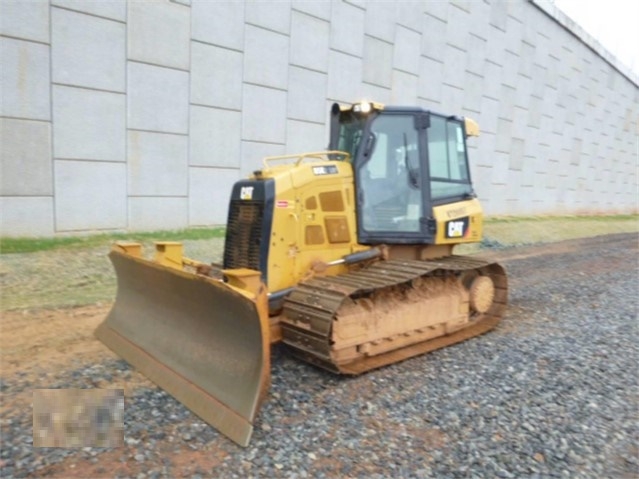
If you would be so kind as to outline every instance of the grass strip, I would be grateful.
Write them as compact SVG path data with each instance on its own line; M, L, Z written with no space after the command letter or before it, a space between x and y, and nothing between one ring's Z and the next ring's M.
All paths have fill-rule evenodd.
M223 237L225 233L225 227L215 228L192 228L181 230L145 232L117 233L107 233L78 236L70 236L46 238L6 237L0 238L0 254L26 253L71 248L90 248L103 246L107 248L112 242L120 240L145 242L152 241L171 241L204 240Z

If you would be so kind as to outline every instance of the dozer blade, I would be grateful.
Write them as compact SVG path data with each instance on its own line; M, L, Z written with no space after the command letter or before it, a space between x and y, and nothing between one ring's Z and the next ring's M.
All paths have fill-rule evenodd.
M263 285L257 295L251 295L217 280L161 265L157 263L117 251L112 251L109 256L115 268L118 286L115 304L106 319L96 330L96 335L102 342L203 419L240 445L247 446L253 430L252 424L270 384L270 347L266 292Z

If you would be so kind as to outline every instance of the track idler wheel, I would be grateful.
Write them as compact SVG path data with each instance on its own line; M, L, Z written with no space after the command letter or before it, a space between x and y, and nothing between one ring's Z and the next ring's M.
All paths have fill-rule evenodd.
M470 299L470 306L472 310L482 314L487 312L492 306L495 294L495 288L492 279L488 276L476 276L472 281L469 289Z

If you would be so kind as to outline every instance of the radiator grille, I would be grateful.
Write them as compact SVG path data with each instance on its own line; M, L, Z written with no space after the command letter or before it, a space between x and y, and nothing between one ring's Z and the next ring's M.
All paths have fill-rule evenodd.
M238 200L231 200L227 228L224 261L224 268L230 269L237 268L246 268L260 270L260 250L262 234L264 207L264 203L260 201Z

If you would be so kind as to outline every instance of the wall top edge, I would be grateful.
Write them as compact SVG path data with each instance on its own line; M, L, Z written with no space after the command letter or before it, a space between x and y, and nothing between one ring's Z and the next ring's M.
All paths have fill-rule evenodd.
M634 73L622 63L596 39L582 28L579 24L548 0L529 0L529 2L541 10L576 37L588 47L634 84L635 86L639 87L639 76Z

